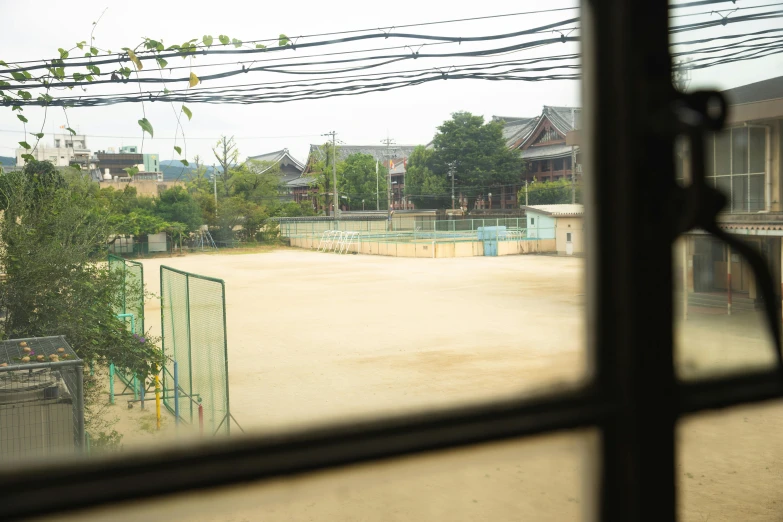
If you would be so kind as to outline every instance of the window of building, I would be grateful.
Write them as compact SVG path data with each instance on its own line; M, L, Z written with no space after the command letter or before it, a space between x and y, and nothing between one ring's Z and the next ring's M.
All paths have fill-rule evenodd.
M559 158L554 160L554 164L553 169L555 171L562 171L563 169L564 163L562 158Z
M756 212L766 207L765 196L766 128L757 126L747 126L727 129L707 139L707 158L706 165L708 181L730 198L730 212Z
M572 240L572 234L573 233L570 232L566 233L566 240L567 242L571 242Z
M541 162L541 168L542 172L549 172L551 169L551 160L545 160Z
M531 217L531 225L535 225L535 218L533 217Z

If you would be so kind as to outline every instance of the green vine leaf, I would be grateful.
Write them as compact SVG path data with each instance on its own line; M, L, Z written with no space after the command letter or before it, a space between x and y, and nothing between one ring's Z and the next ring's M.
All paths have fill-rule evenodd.
M34 160L35 159L33 155L29 154L22 154L21 157L26 163Z
M139 171L138 167L133 166L135 167L130 167L122 169L131 177L135 176Z
M168 64L168 63L165 59L161 58L157 58L156 60L160 68L165 68Z
M204 35L202 39L202 43L203 42L205 46L209 47L212 45L213 41L213 37L210 35Z
M189 87L193 87L199 83L200 81L198 77L197 77L195 73L191 72L190 74L189 81Z
M76 45L80 50L84 50L83 49L86 44L86 41L83 41L76 43Z
M60 59L64 59L68 58L69 54L69 52L68 51L61 48L59 48L58 51L60 54Z
M224 45L228 45L230 40L228 36L224 35L219 35L219 41Z
M183 165L187 167L189 166L189 162L185 159L183 159L179 161L183 164Z
M0 65L5 66L3 67L8 67L8 64L4 61L0 60Z
M93 56L97 56L99 54L99 50L98 49L94 47L90 47L90 52Z
M22 73L14 71L12 71L11 74L14 79L18 81L24 82L26 79L26 78Z
M32 98L32 94L30 92L26 91L19 90L16 94L24 100L29 100Z
M27 150L31 149L32 147L25 141L21 141L19 142L18 142L21 147Z
M78 73L74 73L73 76L74 81L80 81L84 80L85 76L84 74Z
M76 135L76 131L69 127L67 127L66 130L68 130L71 135L74 136Z
M176 151L178 155L181 155L182 150L181 147L177 146L173 146L174 150Z
M93 65L88 65L86 68L95 75L99 75L101 74L100 70L97 66Z
M44 133L34 133L33 135L40 140L41 139L44 137Z
M282 47L290 44L290 39L285 35L280 33L279 38L279 46Z
M151 124L147 119L148 118L143 118L139 120L138 121L139 126L140 125L144 132L145 132L149 133L151 137L154 137L154 133L153 128Z
M28 119L24 116L18 113L17 118L24 123L28 123Z
M242 41L238 39L232 39L232 44L236 47L234 48L238 48L242 46Z
M189 121L192 119L192 113L190 109L188 108L183 104L182 107L182 112L187 116Z
M169 94L171 91L164 87L164 94Z
M260 49L266 49L267 47L266 45L262 44L256 44L255 48Z

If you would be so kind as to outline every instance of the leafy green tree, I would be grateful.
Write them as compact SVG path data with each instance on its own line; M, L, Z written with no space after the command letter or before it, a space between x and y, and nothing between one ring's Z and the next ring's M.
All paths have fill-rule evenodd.
M117 273L112 273L104 262L106 242L111 230L108 211L89 180L78 174L63 175L50 163L30 160L22 172L8 173L0 177L1 208L5 216L0 222L0 239L4 247L0 252L0 261L7 276L0 283L0 306L6 314L1 326L4 339L56 335L64 335L82 359L104 365L111 360L121 370L147 376L164 360L154 340L146 335L143 342L128 331L123 321L117 318L114 311L119 308L122 281ZM101 425L96 419L98 410L97 395L87 395L87 427Z
M520 206L524 206L526 201L528 205L561 204L568 204L572 202L572 184L570 180L547 181L541 182L535 180L526 187L522 187L518 193L518 201ZM575 188L576 194L576 202L581 204L581 190L578 184Z
M484 122L483 116L475 116L468 112L457 112L452 114L452 118L441 125L433 140L434 151L431 159L430 170L444 181L450 183L447 177L451 168L455 174L458 191L468 197L468 209L472 207L477 196L493 191L493 188L518 182L520 175L523 171L523 163L517 152L507 148L502 133L502 124L498 121Z
M388 201L387 178L388 169L382 165L371 155L359 153L349 155L344 161L338 163L337 167L338 173L338 189L340 196L348 196L352 209L361 208L361 199L365 200L365 209L376 209L376 202L380 203L379 208L385 209ZM378 188L376 199L376 186ZM376 175L376 166L378 170Z
M334 149L329 141L320 146L311 163L309 170L316 179L316 184L318 195L318 205L325 209L326 216L331 214L332 197L333 173L333 162L335 157L335 151L339 157L339 148Z
M428 149L423 146L417 146L408 159L405 183L405 191L410 201L414 203L417 208L451 208L450 187L450 179L445 179L442 175L438 175L433 172L433 161L434 149Z
M175 186L160 193L155 208L155 214L165 221L172 223L176 222L184 225L183 232L186 233L196 231L204 222L202 211L194 197L183 187Z

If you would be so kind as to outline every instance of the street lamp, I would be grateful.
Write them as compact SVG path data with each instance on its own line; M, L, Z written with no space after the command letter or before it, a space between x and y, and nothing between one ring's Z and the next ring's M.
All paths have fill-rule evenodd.
M342 194L341 199L346 199L348 202L348 209L350 212L350 197L346 196L347 195L343 195Z
M492 205L492 195L491 191L488 195L489 208L491 211Z
M393 199L392 203L394 204L396 201L398 193L396 196L394 192L394 188L393 186L392 188L392 193ZM397 181L394 181L390 184L395 185L399 184L398 183Z
M364 212L365 208L365 201L366 200L362 199L362 209Z

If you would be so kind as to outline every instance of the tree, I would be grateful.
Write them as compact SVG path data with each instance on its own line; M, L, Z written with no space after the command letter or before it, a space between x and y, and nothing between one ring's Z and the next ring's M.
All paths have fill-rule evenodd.
M176 222L184 225L183 233L188 233L197 230L204 222L201 209L196 201L190 193L183 187L175 186L160 193L155 208L155 214L164 220L171 223Z
M230 196L232 171L230 170L238 164L239 152L234 137L228 138L222 135L220 139L212 149L213 153L221 168L221 172L214 175L219 175L222 181L222 186L226 197Z
M333 149L331 142L325 142L311 158L310 171L316 178L316 185L318 192L318 202L325 210L326 216L330 215L330 207L333 203L332 198L333 171L332 166L334 159L339 153L335 154L338 149Z
M123 283L119 274L111 272L104 262L106 242L110 231L109 213L91 182L79 173L60 174L50 162L27 162L23 172L8 173L0 177L0 208L4 213L4 219L0 220L0 239L4 247L0 252L0 260L7 277L0 282L0 306L6 315L1 327L4 339L56 335L64 335L81 359L102 365L112 361L118 369L143 376L151 375L163 361L160 350L155 346L155 340L146 335L143 342L129 331L123 321L116 317ZM86 402L88 428L94 423L99 403Z
M340 195L347 196L354 207L361 204L361 199L365 200L365 208L376 209L376 201L380 202L377 208L386 208L388 199L387 182L387 168L379 164L373 156L366 154L357 153L349 155L344 161L338 163L338 187ZM378 197L376 199L376 187L380 187L377 192Z
M502 124L498 121L484 122L483 116L475 116L468 112L457 112L452 114L452 118L441 125L433 140L434 151L431 160L430 170L444 181L451 183L447 178L449 171L453 169L459 192L468 197L468 209L472 207L477 196L493 191L493 188L518 182L523 166L521 158L516 151L507 149L502 132Z
M418 208L451 208L450 187L450 181L432 172L434 149L428 149L423 146L417 146L408 159L405 183L405 189L408 199L414 203Z
M524 206L527 200L527 205L564 204L568 204L572 202L572 192L575 187L576 193L576 203L581 202L581 190L579 186L573 187L571 180L564 180L539 182L535 180L526 187L522 187L518 193L518 201L520 206Z

